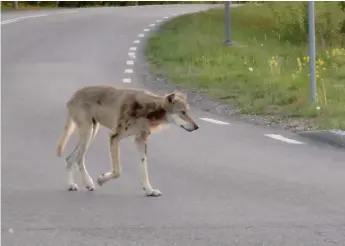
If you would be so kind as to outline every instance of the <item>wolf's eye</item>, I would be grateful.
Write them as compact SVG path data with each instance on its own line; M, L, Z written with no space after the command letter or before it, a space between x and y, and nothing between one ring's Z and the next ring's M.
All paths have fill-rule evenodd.
M187 113L185 111L181 111L181 115L182 113L183 115Z

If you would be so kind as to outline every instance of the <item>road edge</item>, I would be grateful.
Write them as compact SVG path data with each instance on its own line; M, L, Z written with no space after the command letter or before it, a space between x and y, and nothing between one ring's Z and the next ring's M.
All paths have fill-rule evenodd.
M173 83L169 83L168 79L162 74L151 67L146 55L147 43L150 37L156 33L158 33L163 25L173 19L183 15L197 13L208 10L208 9L201 10L177 15L168 19L165 19L155 26L149 34L142 39L140 47L136 54L138 62L136 64L136 73L140 81L140 84L146 88L160 94L162 94L176 90L183 90L187 95L187 100L190 105L202 111L210 113L217 116L228 118L244 123L281 128L279 124L270 123L266 120L254 115L241 115L234 106L235 105L225 104L215 99L211 99L203 90L192 88L188 88L182 85L178 85ZM216 8L219 6L213 6L210 8Z
M298 130L284 127L280 123L269 122L263 117L252 115L243 115L239 113L233 105L225 104L210 98L201 90L188 88L184 86L171 83L168 80L164 75L152 68L146 55L147 43L150 37L156 33L159 32L162 26L173 19L186 14L181 14L163 21L153 29L151 33L142 40L141 47L139 50L137 58L139 60L138 75L140 82L144 87L154 91L157 93L162 94L176 90L182 90L187 94L188 102L190 105L202 111L208 112L217 116L229 118L244 123L259 125L272 128L288 130L289 131L297 134L302 137L308 138L315 141L325 143L334 146L345 148L345 132L339 129L329 130ZM198 11L186 13L187 14L199 13L206 10L200 10Z
M304 131L298 132L298 135L311 139L315 141L321 142L335 146L343 148L345 148L345 131L343 131L338 129L334 129L332 130L324 130L308 131Z

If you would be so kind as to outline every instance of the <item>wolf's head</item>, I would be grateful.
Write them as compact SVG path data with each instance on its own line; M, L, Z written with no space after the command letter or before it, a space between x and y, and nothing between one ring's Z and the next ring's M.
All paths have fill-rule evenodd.
M185 130L189 132L191 132L198 129L199 127L195 122L190 115L189 110L189 106L187 102L187 95L181 92L175 92L165 96L164 101L164 109L165 109L167 113L166 117L169 123L172 123L179 126Z

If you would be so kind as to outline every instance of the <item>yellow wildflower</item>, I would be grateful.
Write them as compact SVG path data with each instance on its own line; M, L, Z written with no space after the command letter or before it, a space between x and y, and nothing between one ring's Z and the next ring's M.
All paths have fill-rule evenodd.
M318 59L316 63L317 65L322 66L324 64L323 60L319 59Z

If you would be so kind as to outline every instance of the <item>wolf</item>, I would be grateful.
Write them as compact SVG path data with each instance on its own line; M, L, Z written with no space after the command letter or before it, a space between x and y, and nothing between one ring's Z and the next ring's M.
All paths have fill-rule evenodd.
M85 166L85 159L86 153L92 141L97 134L100 126L101 125L109 131L109 147L111 166L111 171L103 173L98 177L97 182L100 187L111 179L116 179L120 177L121 171L121 167L119 157L119 149L120 141L130 136L134 136L134 142L141 157L141 182L143 190L147 196L161 196L162 194L160 190L152 188L149 179L147 164L147 153L148 137L154 132L169 124L176 125L188 132L192 132L200 128L191 116L186 94L179 91L168 93L164 95L158 95L144 89L128 88L120 88L109 85L86 86L74 92L67 104L67 118L63 133L59 141L57 148L57 156L61 157L67 142L77 127L79 135L79 141L75 148L65 159L68 176L68 191L77 191L78 187L74 180L73 173L73 167L77 167L81 175L83 183L88 191L93 191L96 187Z

